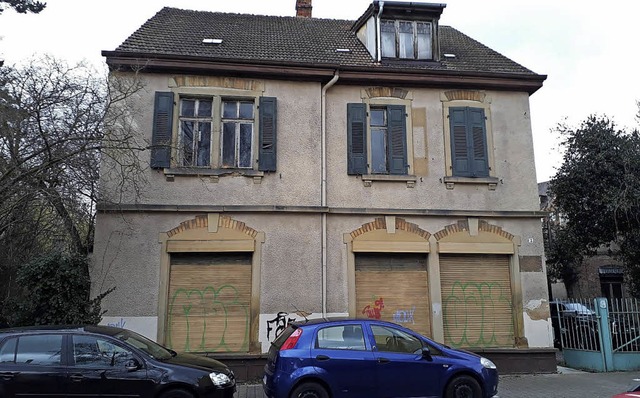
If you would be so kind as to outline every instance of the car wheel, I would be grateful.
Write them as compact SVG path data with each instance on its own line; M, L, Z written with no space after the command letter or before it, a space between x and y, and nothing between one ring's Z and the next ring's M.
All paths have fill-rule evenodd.
M329 398L329 395L325 388L317 383L309 382L301 384L292 391L291 398Z
M160 398L194 398L194 395L192 394L188 391L180 389L173 389L165 392L160 395Z
M478 382L473 378L473 377L462 375L464 376L458 376L453 379L449 383L446 388L445 397L448 398L480 398L482 395L482 390Z

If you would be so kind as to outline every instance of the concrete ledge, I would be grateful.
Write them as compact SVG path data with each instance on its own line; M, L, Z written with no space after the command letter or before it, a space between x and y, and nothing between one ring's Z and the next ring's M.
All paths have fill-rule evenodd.
M265 365L267 361L267 357L266 354L227 354L212 353L208 354L201 354L223 362L226 365L234 372L237 382L241 383L252 382L261 382Z
M553 348L531 348L529 349L474 349L468 350L491 360L496 364L501 375L513 374L558 373L556 358L557 349ZM267 360L266 354L202 354L210 357L219 360L228 366L234 371L237 381L241 383L252 382L259 382L262 378L264 366Z
M510 374L557 373L557 364L556 355L557 349L553 348L545 348L497 349L470 349L468 350L489 359L495 363L501 375Z

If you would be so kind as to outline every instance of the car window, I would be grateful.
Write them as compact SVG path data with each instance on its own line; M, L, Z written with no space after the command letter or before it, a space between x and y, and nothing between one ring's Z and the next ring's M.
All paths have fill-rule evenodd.
M175 353L173 353L157 343L141 335L129 330L123 330L113 336L113 337L138 349L144 352L154 358L160 360L164 360L173 357Z
M585 315L593 315L595 311L593 311L584 305L579 303L567 303L566 306L568 310L577 312L578 314Z
M0 363L15 362L15 354L16 348L17 338L10 338L5 341L0 349Z
M73 335L73 355L76 367L80 367L97 368L124 367L128 360L134 358L132 352L113 343L105 339L95 336Z
M401 330L390 327L377 325L371 325L372 330L378 351L408 353L417 354L422 352L422 342L417 338Z
M364 337L361 325L341 325L322 328L318 331L316 341L316 348L325 349L363 350L365 350L365 346Z
M279 350L281 348L284 343L294 331L297 328L290 325L281 333L281 334L277 336L275 340L271 343Z
M62 339L62 335L47 334L42 335L22 336L18 338L16 357L16 363L23 364L51 366L61 365Z

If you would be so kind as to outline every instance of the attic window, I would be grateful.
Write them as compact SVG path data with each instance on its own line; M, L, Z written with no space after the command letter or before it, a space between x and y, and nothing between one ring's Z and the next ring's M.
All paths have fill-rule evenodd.
M351 49L345 48L337 48L335 51L339 53L350 53L351 51Z
M442 55L446 58L456 58L456 55L454 54L448 53L446 53Z
M380 25L381 41L381 56L387 58L414 59L433 59L432 42L432 22L427 22L392 20L382 20Z
M220 44L224 41L222 39L206 38L202 40L203 45L204 44Z

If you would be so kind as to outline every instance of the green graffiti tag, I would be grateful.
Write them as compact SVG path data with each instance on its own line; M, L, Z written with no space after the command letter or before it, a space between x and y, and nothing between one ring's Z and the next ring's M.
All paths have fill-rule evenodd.
M225 351L229 352L248 351L249 343L249 310L247 305L240 302L238 291L233 285L223 285L219 289L209 286L202 289L190 289L180 288L175 291L170 299L167 333L167 346L184 352ZM186 323L186 336L184 341L174 341L175 323L179 320ZM227 335L233 328L237 337L239 329L243 334L242 342L230 341Z
M455 347L496 347L513 345L513 324L512 319L510 293L509 289L504 289L498 282L462 282L458 281L453 284L450 292L443 292L443 309L445 341ZM496 316L489 316L489 313L502 315L508 317L509 330L501 330L497 322ZM506 324L503 319L502 325Z

